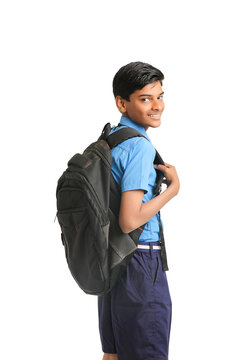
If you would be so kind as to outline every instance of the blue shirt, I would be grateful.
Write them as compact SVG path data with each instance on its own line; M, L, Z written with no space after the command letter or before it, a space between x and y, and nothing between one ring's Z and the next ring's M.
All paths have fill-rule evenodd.
M145 136L148 140L142 137L136 137L126 140L112 149L112 173L114 178L121 188L121 192L140 189L144 190L144 194L142 203L145 203L153 198L153 192L156 179L156 171L153 166L153 162L155 157L156 151L143 126L134 122L129 118L122 116L120 122L124 126L132 127ZM146 224L139 240L144 242L157 241L161 239L159 225L159 215L157 212ZM124 127L122 126L118 127L114 127L111 131L110 134Z

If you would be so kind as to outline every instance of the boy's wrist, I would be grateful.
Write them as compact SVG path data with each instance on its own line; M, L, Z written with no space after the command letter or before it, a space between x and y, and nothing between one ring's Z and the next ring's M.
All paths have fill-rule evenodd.
M164 191L167 191L174 196L176 196L178 194L178 190L179 190L178 186L174 184L170 184L166 190Z

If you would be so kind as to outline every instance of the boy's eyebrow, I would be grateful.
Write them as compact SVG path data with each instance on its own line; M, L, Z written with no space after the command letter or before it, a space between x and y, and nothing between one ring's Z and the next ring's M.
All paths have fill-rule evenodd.
M153 96L149 94L142 94L140 95L139 96L139 97L144 96ZM163 92L159 94L159 96L164 94L164 92Z

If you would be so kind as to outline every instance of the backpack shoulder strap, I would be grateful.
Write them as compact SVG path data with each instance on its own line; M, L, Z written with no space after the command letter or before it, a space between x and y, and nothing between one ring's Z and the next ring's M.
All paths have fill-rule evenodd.
M126 140L135 137L143 137L149 141L146 137L136 130L130 127L124 127L121 129L116 131L110 135L109 134L106 138L106 140L111 149ZM118 126L120 125L121 127L121 124L118 124Z
M131 138L136 137L143 137L147 139L149 142L149 139L136 130L130 127L125 127L121 129L116 131L110 135L107 136L106 139L111 149L119 144L124 141ZM163 160L158 152L155 147L155 149L156 153L154 161L154 164L160 164L165 165L164 161ZM119 123L118 126L122 126L123 125ZM110 130L108 133L109 134Z
M135 137L143 137L149 141L149 139L136 130L130 127L125 127L125 126L121 129L116 131L110 135L109 134L112 129L111 125L112 124L108 123L104 126L101 136L100 135L99 139L103 139L107 141L108 144L111 149L126 140ZM160 164L165 165L164 161L163 160L158 152L155 147L156 154L155 157L153 164ZM117 126L123 126L120 122Z
M164 161L163 160L157 150L155 148L156 152L155 159L154 160L154 164L160 164L165 165Z

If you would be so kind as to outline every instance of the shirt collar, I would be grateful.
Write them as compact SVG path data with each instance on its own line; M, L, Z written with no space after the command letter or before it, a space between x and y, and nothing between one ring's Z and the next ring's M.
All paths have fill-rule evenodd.
M148 136L146 131L142 125L138 124L129 118L124 116L122 116L120 122L123 125L125 125L135 129L143 135L151 142L150 138Z

